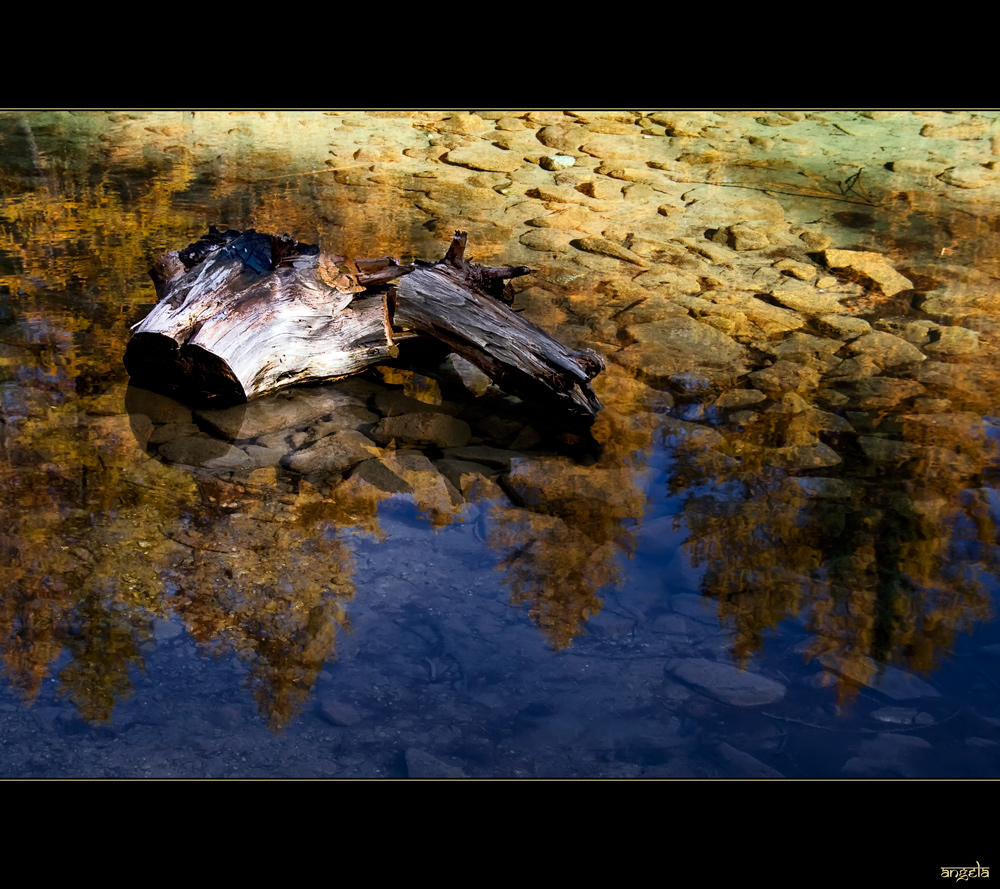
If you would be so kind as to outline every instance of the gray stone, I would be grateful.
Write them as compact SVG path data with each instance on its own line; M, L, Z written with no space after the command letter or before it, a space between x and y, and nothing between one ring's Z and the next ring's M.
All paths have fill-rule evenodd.
M419 412L387 417L380 421L372 430L372 436L378 444L387 445L394 440L399 444L421 445L435 445L441 448L461 447L467 444L471 437L471 429L467 423L447 414L436 412Z
M399 390L389 390L378 393L375 398L375 408L385 417L421 412L449 412L441 405L432 404L410 396Z
M893 724L906 725L913 724L918 712L915 708L889 707L883 707L873 712L873 718L882 722Z
M442 370L450 373L459 380L464 388L477 397L486 393L492 384L491 379L481 370L462 356L452 353L442 365Z
M358 403L355 399L332 388L321 387L313 389L299 389L286 393L279 393L253 400L247 404L234 406L224 410L196 410L196 417L221 437L232 439L250 439L307 424L332 413L343 407L357 407Z
M155 428L151 419L144 414L138 413L130 413L129 418L130 427L138 445L143 449L146 449L149 438Z
M522 456L517 450L509 450L483 445L468 445L463 447L449 448L444 451L445 456L452 459L471 462L501 469L505 471L510 469L512 459Z
M163 444L158 451L168 462L220 470L225 469L238 469L251 468L254 464L246 452L228 443L203 435L177 438Z
M183 628L179 621L175 620L154 619L153 624L154 638L158 641L165 641L176 638L184 632Z
M309 426L307 430L313 439L318 439L338 431L355 430L362 426L375 424L380 419L379 415L370 411L359 403L351 403L343 406L336 411L332 417Z
M895 667L888 666L873 684L873 688L895 700L907 700L919 698L933 698L940 697L940 692L930 684L914 675Z
M460 778L466 777L463 769L448 764L426 752L415 748L408 748L405 753L408 777L422 779L437 779Z
M207 721L220 728L227 730L232 730L239 726L244 720L240 710L234 705L225 705L217 709L209 710L204 714Z
M612 612L607 609L603 609L587 621L587 631L601 639L614 642L629 638L634 633L636 626L635 618Z
M318 709L321 716L332 725L344 727L355 725L361 721L361 717L357 710L350 705L332 698L326 698L318 702Z
M696 686L706 694L722 702L738 706L758 706L779 700L785 696L785 686L758 673L742 670L730 665L701 658L676 658L668 660L665 668L687 684Z
M126 391L125 406L129 414L142 414L147 416L153 423L158 425L170 423L181 424L187 424L192 422L192 414L191 410L173 399L163 395L130 385Z
M413 494L413 486L391 470L379 459L372 458L360 462L351 473L350 478L359 477L380 490L390 494L401 493Z
M865 657L858 659L844 660L828 655L821 655L818 659L821 664L829 669L842 675L854 682L875 689L895 700L906 700L924 697L939 697L940 693L933 686L917 677L898 668L879 664L871 658Z
M196 436L200 431L199 427L193 423L166 423L153 429L148 438L147 444L152 445L159 445L180 437L191 436Z
M279 465L282 459L287 452L285 448L274 448L264 447L257 445L250 445L246 447L246 452L253 462L254 466L261 468Z
M734 770L734 777L759 778L784 778L783 774L777 770L767 765L744 751L740 750L725 742L721 742L716 748L722 759Z
M309 447L295 453L287 458L287 465L293 470L304 474L318 471L331 472L344 472L364 460L380 454L378 447L362 433L351 430L346 430L324 437Z
M434 465L443 476L458 490L464 492L465 488L462 481L463 476L471 475L486 478L493 478L500 474L498 470L483 464L465 460L451 459L446 458L434 461Z
M694 626L683 616L679 614L663 614L658 616L652 621L650 628L653 633L679 637L686 639L692 635L704 635L704 627Z
M922 777L922 771L917 761L918 755L933 748L931 744L922 738L909 734L888 732L879 734L872 741L865 741L860 745L859 756L853 757L846 762L842 769L844 775L855 776L878 777L886 773L911 778Z
M288 441L289 437L287 430L281 430L281 431L260 436L256 440L256 445L263 448L279 450L286 453L289 451L290 446ZM293 448L301 445L305 440L303 437L297 444L292 446Z
M688 617L708 624L715 628L719 626L718 606L716 601L710 598L690 593L683 593L671 596L670 603L673 610Z

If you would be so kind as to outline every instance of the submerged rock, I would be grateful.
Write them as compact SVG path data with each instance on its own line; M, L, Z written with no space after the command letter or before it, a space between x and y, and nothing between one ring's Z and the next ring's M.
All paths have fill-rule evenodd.
M794 361L780 359L770 367L754 372L749 375L750 380L756 388L773 397L777 397L787 392L800 391L808 391L817 387L820 377L819 372L815 369Z
M869 657L854 658L850 660L839 659L829 655L821 655L818 659L825 667L844 676L853 682L870 687L897 701L931 697L940 697L940 692L928 683L911 674L896 667L881 665Z
M676 316L665 321L631 325L626 329L635 342L612 356L615 361L624 366L635 370L640 378L656 387L667 386L675 375L689 372L693 369L724 372L734 376L745 372L745 349L715 327L686 316Z
M769 240L763 232L743 224L735 224L722 229L716 234L715 239L718 243L723 243L740 252L765 249L770 244Z
M793 288L776 289L772 291L773 298L784 307L806 315L824 315L844 313L847 311L835 297L822 293L814 288L797 287Z
M943 355L950 356L966 355L978 351L980 347L978 334L974 331L963 327L949 327L940 329L939 338L924 346L924 351L933 356Z
M757 706L774 702L783 698L785 694L785 686L758 673L742 670L730 665L701 658L675 658L667 662L666 670L687 683L696 686L710 696L722 702L738 706Z
M130 385L126 393L125 404L127 411L133 415L146 415L155 425L166 424L188 424L192 422L192 412L190 408L167 396L144 389L134 385Z
M921 777L924 773L920 765L919 756L932 749L932 745L924 739L913 735L894 732L887 732L878 734L874 740L861 742L859 755L849 759L842 768L842 773L849 776L870 777L880 777L886 775L895 775L911 778Z
M446 778L462 778L466 777L463 769L448 764L426 752L415 748L409 748L405 753L405 758L407 769L407 776L411 778L437 779Z
M924 386L915 381L888 377L872 376L857 380L850 398L853 407L863 410L882 410L894 407L906 399L920 395L926 391Z
M378 444L387 445L394 440L399 444L418 445L434 445L441 448L462 447L468 444L472 434L469 425L464 421L440 412L428 411L402 414L383 418L372 430L372 436Z
M387 494L405 493L409 494L413 493L413 487L406 481L390 469L380 459L372 458L363 461L357 465L351 473L350 478L359 478Z
M293 470L304 474L318 471L331 472L342 472L373 456L379 456L379 448L361 432L346 430L324 437L309 447L292 454L287 460L287 465Z
M343 409L360 407L358 401L331 388L322 387L318 388L300 388L267 396L221 410L199 410L194 413L197 420L221 437L233 440L242 439L251 439L304 425Z
M755 778L784 778L782 773L760 761L750 754L736 748L725 742L721 742L716 749L721 757L725 761L738 777Z
M347 727L355 725L361 721L361 717L355 708L334 698L328 697L320 700L317 706L320 715L329 723L336 726Z
M766 400L764 393L756 389L732 389L719 396L715 403L715 406L728 409L733 408L740 408Z
M479 170L509 173L518 170L524 163L524 158L517 153L496 148L484 142L470 147L452 149L441 159L448 163Z
M927 358L916 346L902 338L882 331L871 331L854 340L846 346L846 351L851 355L868 357L878 366L882 368L893 367L903 364L922 362Z
M606 238L596 237L588 237L571 240L571 244L581 250L587 252L623 260L636 265L645 266L649 265L648 261L639 256L623 246Z
M253 461L245 451L230 444L201 434L197 436L187 436L170 440L159 448L160 454L171 463L204 467L210 469L245 469L254 465Z
M901 291L914 288L912 282L897 272L884 257L877 253L864 251L854 251L834 249L827 249L822 253L829 268L844 269L857 273L879 288L884 295L891 296Z
M834 313L820 315L815 320L816 325L822 332L826 332L843 340L850 340L871 331L871 325L863 319L853 316Z

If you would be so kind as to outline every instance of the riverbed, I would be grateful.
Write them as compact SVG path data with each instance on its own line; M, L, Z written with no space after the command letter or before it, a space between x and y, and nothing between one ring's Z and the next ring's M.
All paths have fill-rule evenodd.
M406 778L980 778L1000 776L1000 627L996 621L1000 348L1000 114L993 112L822 111L7 112L0 115L0 533L0 777ZM592 383L604 409L584 432L505 391L460 358L419 344L351 379L289 389L229 410L208 410L132 384L121 362L130 330L157 302L148 270L155 257L195 241L212 226L275 232L351 257L438 260L461 229L473 262L532 268L514 283L514 309L569 347L595 349L607 365Z

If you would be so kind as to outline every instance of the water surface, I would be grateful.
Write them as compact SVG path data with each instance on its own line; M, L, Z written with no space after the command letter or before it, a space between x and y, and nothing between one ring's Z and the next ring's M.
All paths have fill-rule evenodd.
M996 114L527 112L389 113L9 113L0 115L0 570L0 775L116 777L996 777L1000 772L997 594L998 344ZM596 348L608 363L594 387L606 408L587 435L489 385L437 349L417 348L354 379L295 389L228 412L204 411L130 384L121 362L129 330L156 302L147 271L156 255L194 242L211 224L283 233L353 257L440 258L456 228L469 231L469 256L485 264L530 265L514 306L569 346ZM377 442L373 429L384 416L440 412L469 424L469 442ZM828 248L873 252L909 284L894 294L859 271L829 266ZM310 447L346 434L362 450L345 463L305 463Z

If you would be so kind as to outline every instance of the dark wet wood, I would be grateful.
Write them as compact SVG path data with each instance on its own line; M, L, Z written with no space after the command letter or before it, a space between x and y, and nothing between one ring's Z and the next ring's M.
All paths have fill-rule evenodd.
M592 420L601 407L589 383L605 364L592 350L572 351L510 309L509 279L531 272L527 267L482 268L465 260L466 233L457 232L443 261L400 266L392 257L350 261L288 238L254 232L217 231L214 227L196 243L158 258L150 272L160 301L134 329L123 359L130 376L139 384L209 403L240 403L291 384L341 378L397 356L396 341L415 336L432 336L485 371L503 390L533 401L557 405L575 417Z

